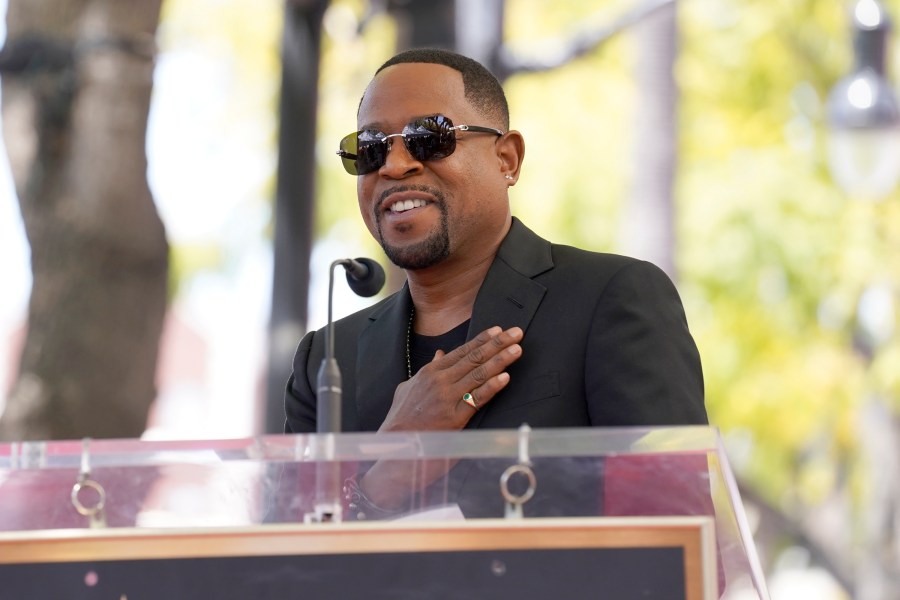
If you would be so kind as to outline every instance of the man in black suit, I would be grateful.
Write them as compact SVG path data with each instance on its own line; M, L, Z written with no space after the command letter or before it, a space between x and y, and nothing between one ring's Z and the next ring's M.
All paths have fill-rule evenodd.
M395 56L381 67L365 92L357 116L360 130L342 139L340 154L348 172L358 176L358 200L364 222L393 262L407 271L407 283L400 292L335 324L337 359L343 373L343 431L459 430L464 428L559 427L707 424L700 359L675 288L662 271L648 263L621 256L588 252L544 241L511 215L508 191L518 180L524 154L524 137L509 127L508 106L500 83L479 63L444 50L412 50ZM324 353L324 330L307 333L298 347L286 395L286 433L316 432L316 375ZM391 506L390 472L378 473L377 465L358 484L376 505Z

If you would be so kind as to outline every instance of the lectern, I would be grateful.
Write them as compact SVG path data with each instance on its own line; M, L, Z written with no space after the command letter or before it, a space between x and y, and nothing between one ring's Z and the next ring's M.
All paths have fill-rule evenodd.
M142 598L587 598L691 600L769 598L746 518L717 430L705 427L585 429L528 429L480 430L457 432L303 435L210 441L88 440L0 444L0 584L5 598L137 599ZM381 460L400 466L399 505L373 511L354 496L352 483Z

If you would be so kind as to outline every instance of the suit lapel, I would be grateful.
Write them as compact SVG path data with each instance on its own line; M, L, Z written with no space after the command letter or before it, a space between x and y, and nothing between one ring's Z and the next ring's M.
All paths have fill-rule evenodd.
M476 298L467 339L471 339L481 331L495 325L505 328L519 326L527 333L528 327L546 292L546 287L532 279L553 267L550 243L538 236L514 218L509 234L505 238ZM454 468L449 479L450 498L458 498L472 470L475 461L462 461ZM466 425L466 429L478 429L486 413L491 410L491 403L484 409L477 411Z
M409 317L412 305L408 290L405 284L402 290L369 317L370 323L359 335L356 371L356 400L359 431L376 431L384 421L391 406L396 386L407 378L406 353L406 336Z
M535 234L515 218L513 223L509 233L502 243L497 255L477 295L467 337L469 339L491 326L498 325L505 329L516 326L526 331L546 292L546 287L532 278L552 268L553 264L550 244ZM468 423L467 428L478 428L486 411L479 411Z

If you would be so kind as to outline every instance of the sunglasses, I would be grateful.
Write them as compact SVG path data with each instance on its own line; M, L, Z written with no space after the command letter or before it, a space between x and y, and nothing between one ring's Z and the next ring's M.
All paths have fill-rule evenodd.
M392 138L400 137L410 155L419 162L446 158L456 150L456 131L465 131L480 133L487 133L502 136L503 132L493 128L469 125L453 125L451 119L443 115L434 115L417 119L405 125L401 133L389 134L374 130L362 130L349 134L342 139L337 152L347 173L354 175L364 175L378 170L385 164L392 142Z

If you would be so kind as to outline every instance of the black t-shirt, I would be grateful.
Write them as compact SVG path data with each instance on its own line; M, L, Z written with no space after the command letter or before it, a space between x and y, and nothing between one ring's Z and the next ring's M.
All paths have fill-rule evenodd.
M413 375L433 359L436 351L440 349L446 353L451 351L465 343L469 324L469 319L445 333L437 336L429 336L417 334L413 332L410 333L410 362Z

